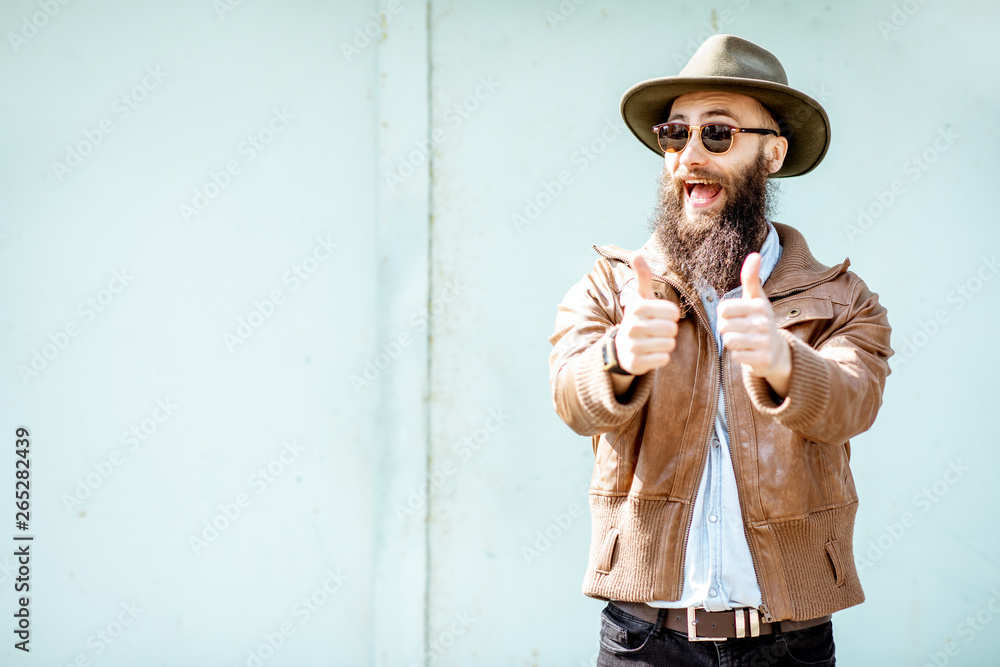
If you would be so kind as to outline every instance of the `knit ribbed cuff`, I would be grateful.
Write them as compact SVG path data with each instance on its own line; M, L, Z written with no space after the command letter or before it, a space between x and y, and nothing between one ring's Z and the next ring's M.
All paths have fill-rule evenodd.
M752 376L744 366L744 384L754 406L759 412L775 419L788 428L801 431L809 428L821 419L829 403L830 393L830 371L826 361L811 347L784 329L778 329L789 345L791 356L791 371L787 396L780 404L774 400L775 396L770 386L764 378Z
M616 397L610 372L604 370L602 346L609 336L605 334L578 357L575 378L575 388L581 404L588 415L592 427L606 426L612 427L628 420L647 399L651 390L653 372L635 377L629 390L620 397Z

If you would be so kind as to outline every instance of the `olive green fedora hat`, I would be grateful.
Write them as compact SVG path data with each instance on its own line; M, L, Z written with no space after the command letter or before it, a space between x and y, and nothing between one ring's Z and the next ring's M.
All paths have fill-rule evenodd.
M674 100L683 94L701 91L719 91L743 94L756 99L769 109L778 122L782 135L787 137L789 145L783 167L771 177L789 177L807 173L818 165L828 150L831 135L829 118L822 106L811 97L788 86L785 71L775 55L750 41L731 35L715 35L703 43L678 75L647 80L634 85L623 94L620 107L625 124L640 141L660 156L664 155L651 128L665 121Z

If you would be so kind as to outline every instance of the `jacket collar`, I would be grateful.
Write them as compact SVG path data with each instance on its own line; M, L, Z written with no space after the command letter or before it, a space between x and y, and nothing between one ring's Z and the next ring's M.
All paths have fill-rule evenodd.
M849 258L845 258L843 262L831 267L820 263L812 254L802 234L793 227L779 223L773 223L778 233L783 250L780 260L763 287L768 296L772 298L788 295L831 280L848 270L850 264Z

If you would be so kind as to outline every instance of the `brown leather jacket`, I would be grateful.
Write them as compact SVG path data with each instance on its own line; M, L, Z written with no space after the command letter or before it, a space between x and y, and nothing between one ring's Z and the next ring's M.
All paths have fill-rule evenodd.
M558 309L550 359L551 389L556 412L577 434L592 436L595 465L589 491L593 538L582 592L594 598L639 602L680 598L684 556L694 502L711 438L720 379L725 385L730 446L747 537L762 595L764 620L813 619L864 601L853 555L853 528L858 499L850 468L850 439L871 427L879 408L892 352L886 311L858 276L848 270L849 260L830 268L814 259L802 235L790 226L774 223L784 250L764 288L772 303L779 332L791 343L792 369L787 398L779 400L764 380L748 376L724 354L722 363L702 304L691 288L666 266L654 235L642 249L654 268L653 285L657 298L669 299L681 307L676 349L666 366L636 378L626 395L615 397L609 374L603 370L602 343L622 318L621 291L635 288L628 252L615 246L596 247L600 257L589 274L569 291Z

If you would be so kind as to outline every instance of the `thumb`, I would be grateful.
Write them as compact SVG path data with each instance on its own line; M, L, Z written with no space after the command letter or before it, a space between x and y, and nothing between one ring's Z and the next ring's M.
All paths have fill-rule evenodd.
M760 280L760 272L761 258L760 254L755 252L748 255L744 262L741 272L741 282L743 290L743 298L749 299L756 298L763 298L764 294Z
M641 299L653 299L654 297L652 286L651 270L647 262L641 254L638 252L632 256L631 261L632 266L636 274L638 295Z

